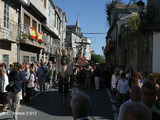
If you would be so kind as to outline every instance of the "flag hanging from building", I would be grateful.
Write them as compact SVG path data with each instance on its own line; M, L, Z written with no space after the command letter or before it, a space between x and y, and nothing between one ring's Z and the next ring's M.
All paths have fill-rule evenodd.
M42 42L42 33L40 32L38 32L38 42Z
M33 39L34 40L36 36L35 33L35 29L31 27L30 26L30 31L31 39Z

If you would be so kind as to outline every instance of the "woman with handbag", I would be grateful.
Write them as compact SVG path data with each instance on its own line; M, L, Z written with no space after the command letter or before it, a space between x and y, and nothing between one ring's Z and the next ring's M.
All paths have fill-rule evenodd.
M0 104L3 104L3 108L2 108L1 112L6 112L7 105L9 102L8 96L8 92L6 91L6 87L9 83L7 73L6 75L6 71L4 67L3 69L1 66L0 71Z

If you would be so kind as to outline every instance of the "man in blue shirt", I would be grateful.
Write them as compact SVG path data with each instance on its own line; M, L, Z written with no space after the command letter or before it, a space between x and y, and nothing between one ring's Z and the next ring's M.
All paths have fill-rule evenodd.
M46 77L47 69L43 64L42 62L41 65L38 69L37 72L38 80L40 88L40 92L42 93L42 84L43 86L43 92L45 92L45 85Z
M13 68L14 70L12 71L13 73L9 75L9 78L10 84L13 83L13 88L10 93L11 109L14 113L14 120L17 120L18 119L17 116L19 106L18 105L20 104L21 88L21 81L22 83L25 87L25 82L23 73L21 72L23 71L19 71L20 65L19 63L14 63L14 68ZM24 86L23 91L24 91L23 96L26 96L26 89Z

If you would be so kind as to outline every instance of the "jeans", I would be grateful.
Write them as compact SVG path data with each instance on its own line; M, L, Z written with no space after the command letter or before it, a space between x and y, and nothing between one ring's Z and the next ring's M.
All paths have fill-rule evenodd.
M127 101L127 94L121 94L120 92L119 96L120 94L120 104L125 103L123 102Z
M43 86L43 92L45 92L45 85L46 77L38 77L38 81L40 89L40 92L42 92L42 84Z

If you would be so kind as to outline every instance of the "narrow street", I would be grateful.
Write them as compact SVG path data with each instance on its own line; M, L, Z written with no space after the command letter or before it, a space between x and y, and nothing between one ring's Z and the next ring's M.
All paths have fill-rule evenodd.
M31 106L21 105L21 107L19 110L19 114L18 116L19 120L46 120L44 119L51 120L71 120L73 119L69 111L68 106L60 106L60 102L59 101L60 97L58 92L58 88L53 88L51 89L46 91L45 95L37 95L37 96L33 98L33 103ZM109 90L105 89L100 89L99 91L95 91L94 89L87 90L89 89L79 89L85 92L90 96L91 102L91 114L90 112L89 119L92 120L116 120L118 115L117 112L118 111L114 103L111 102L113 101L111 96ZM0 113L0 119L3 120L12 120L13 113L9 110L5 113ZM69 92L68 96L68 100L67 101L68 105L71 98Z

